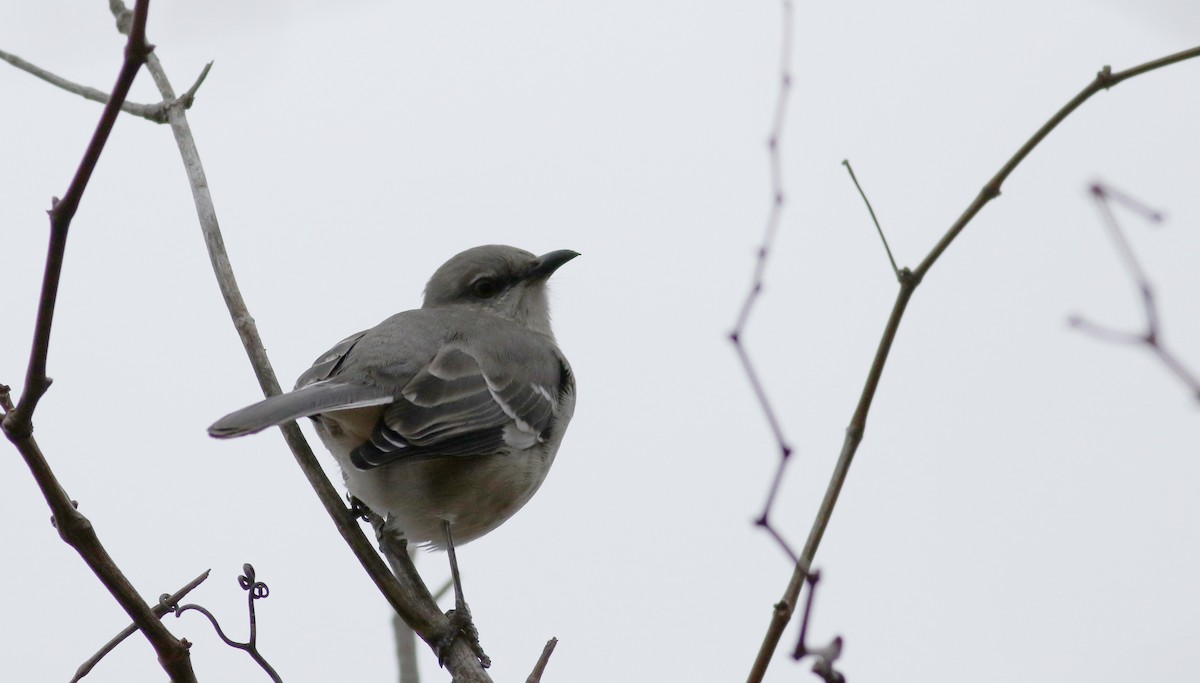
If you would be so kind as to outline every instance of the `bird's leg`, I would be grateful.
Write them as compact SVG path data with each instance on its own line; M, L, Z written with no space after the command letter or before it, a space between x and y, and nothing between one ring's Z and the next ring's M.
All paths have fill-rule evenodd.
M393 558L408 557L408 541L398 529L388 527L386 520L368 509L365 517L371 524L375 532L378 546L388 560L391 566ZM396 569L393 565L393 574Z
M454 640L460 635L464 636L484 668L490 667L491 661L480 645L478 631L474 625L469 608L464 598L453 539L449 521L443 521L443 528L450 565L452 582L455 594L455 608L446 613L451 625L451 631L438 643L439 665L442 658L441 653L446 652Z

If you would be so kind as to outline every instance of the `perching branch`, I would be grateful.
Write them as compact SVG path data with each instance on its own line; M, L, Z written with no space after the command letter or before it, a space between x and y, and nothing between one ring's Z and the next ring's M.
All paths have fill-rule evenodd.
M280 428L295 459L343 538L390 605L428 644L433 645L450 629L449 621L440 610L414 568L398 579L376 552L359 525L357 516L344 502L325 474L298 426L292 422ZM168 108L167 116L185 166L210 260L222 295L264 395L273 396L282 392L253 319L240 292L223 240L208 183L184 107L178 104ZM464 639L456 639L443 657L444 664L456 681L491 681ZM159 60L151 54L146 66L165 101L178 101ZM118 31L128 31L130 15L122 0L109 0L110 9L116 18Z
M151 643L163 668L173 681L195 681L187 645L167 630L103 547L90 521L80 513L57 479L32 434L35 409L52 382L46 374L50 340L69 227L136 75L154 48L146 40L145 30L149 0L139 0L133 14L123 63L113 89L112 98L105 107L75 175L62 199L53 199L50 214L50 238L29 363L21 396L15 407L7 399L1 428L22 455L53 514L53 520L61 538L76 550Z
M751 683L761 681L782 635L794 612L799 596L866 428L866 420L895 336L909 301L922 279L966 226L985 205L1000 194L1003 182L1042 140L1068 116L1094 95L1133 77L1179 62L1200 56L1200 46L1115 73L1106 65L1093 80L1042 125L981 189L979 193L915 269L901 268L899 272L900 286L880 342L870 366L865 384L848 426L842 449L825 493L782 600L776 604L765 636L748 678Z

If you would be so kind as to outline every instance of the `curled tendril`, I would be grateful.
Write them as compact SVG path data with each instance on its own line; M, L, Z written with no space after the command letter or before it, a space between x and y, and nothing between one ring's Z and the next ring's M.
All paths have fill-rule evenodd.
M243 574L238 577L239 586L244 590L248 591L249 637L247 642L241 643L227 637L214 615L204 607L195 604L179 605L166 604L171 596L167 595L160 596L160 605L175 613L177 618L187 611L195 611L205 616L212 625L218 637L228 646L245 651L276 683L282 680L276 672L256 649L256 619L254 601L269 596L269 588L264 582L256 581L254 568L248 563L243 565Z
M250 591L250 596L251 600L264 599L269 597L269 588L266 583L255 580L255 571L252 565L246 563L243 567L243 575L238 578L239 584L243 590Z

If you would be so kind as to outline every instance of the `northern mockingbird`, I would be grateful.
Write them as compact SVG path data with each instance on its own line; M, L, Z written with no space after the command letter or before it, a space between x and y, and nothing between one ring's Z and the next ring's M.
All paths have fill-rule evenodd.
M336 344L300 376L292 392L270 398L227 415L208 428L217 439L242 436L308 416L339 464L349 493L385 520L383 530L399 532L407 541L449 551L456 592L457 627L474 636L457 574L454 548L494 530L527 502L545 479L572 416L576 399L574 375L551 332L546 281L556 270L579 254L565 249L537 256L514 247L491 245L466 250L440 266L428 283L422 308L403 312Z

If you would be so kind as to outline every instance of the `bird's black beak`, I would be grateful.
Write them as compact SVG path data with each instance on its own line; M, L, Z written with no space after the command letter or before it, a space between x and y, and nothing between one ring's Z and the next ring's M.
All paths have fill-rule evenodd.
M548 278L560 267L581 254L571 250L559 250L550 252L539 257L535 265L522 279L527 280L544 280Z

